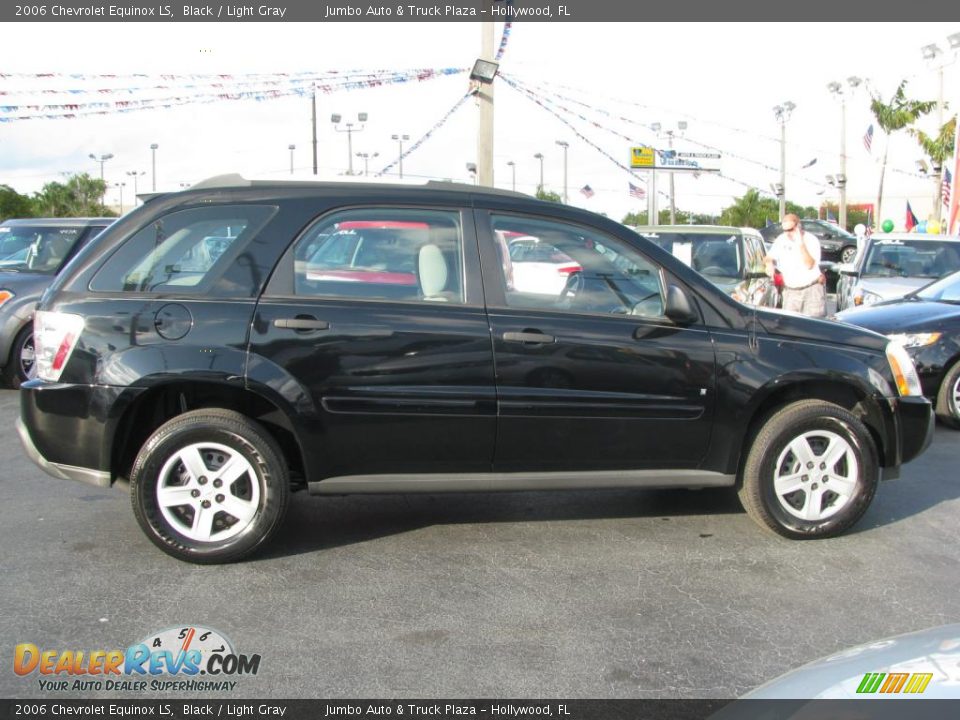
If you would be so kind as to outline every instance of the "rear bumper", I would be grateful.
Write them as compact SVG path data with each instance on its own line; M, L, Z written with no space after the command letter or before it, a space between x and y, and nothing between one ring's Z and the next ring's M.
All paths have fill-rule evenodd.
M40 453L33 441L22 419L17 417L16 427L20 440L29 459L48 474L59 479L79 481L101 487L109 487L111 478L108 472L51 462Z

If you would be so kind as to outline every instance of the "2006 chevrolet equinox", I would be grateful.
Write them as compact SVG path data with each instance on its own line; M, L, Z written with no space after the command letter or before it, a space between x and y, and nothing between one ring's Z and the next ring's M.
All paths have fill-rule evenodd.
M909 355L882 336L853 327L741 306L681 262L625 227L592 213L507 192L436 183L418 186L250 181L223 175L179 193L160 195L116 223L68 265L45 296L35 319L38 378L23 384L20 435L29 456L51 475L106 486L129 483L134 514L147 536L166 553L201 564L236 560L261 547L282 522L292 491L333 494L635 487L736 487L747 513L762 526L789 538L822 538L844 532L864 514L879 484L928 447L934 423Z

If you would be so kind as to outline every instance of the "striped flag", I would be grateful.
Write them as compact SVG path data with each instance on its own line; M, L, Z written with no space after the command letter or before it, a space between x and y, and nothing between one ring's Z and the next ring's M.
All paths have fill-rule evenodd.
M949 208L952 184L952 176L949 168L944 168L942 188L942 203Z
M905 227L908 232L918 225L918 220L916 216L913 212L909 201L907 201L906 206L906 210Z
M629 192L630 196L639 199L646 199L646 190L643 188L635 185L631 183L628 183L629 187Z
M874 132L874 128L873 124L870 124L863 138L864 147L868 153L872 153L872 143Z
M579 191L588 199L592 198L596 194L589 185L590 184L585 184Z

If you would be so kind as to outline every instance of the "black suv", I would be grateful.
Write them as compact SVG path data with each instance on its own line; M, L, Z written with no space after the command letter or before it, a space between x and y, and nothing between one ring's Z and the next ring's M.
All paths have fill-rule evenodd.
M292 490L321 494L528 490L576 488L736 486L747 512L763 526L792 539L833 536L852 526L867 509L881 477L892 478L932 440L932 413L907 352L878 334L845 325L758 310L737 303L679 260L616 222L584 211L507 192L440 183L423 186L258 182L227 176L153 199L112 226L62 272L35 315L38 378L23 384L20 435L28 455L51 475L105 486L129 484L135 516L151 541L176 558L207 563L234 560L260 547L282 522ZM518 238L545 243L555 250L522 266L505 248Z
M815 219L801 219L801 224L804 230L816 236L821 246L821 260L835 262L852 263L856 257L857 249L857 237L832 222ZM780 223L774 223L760 230L765 241L771 243L783 232Z

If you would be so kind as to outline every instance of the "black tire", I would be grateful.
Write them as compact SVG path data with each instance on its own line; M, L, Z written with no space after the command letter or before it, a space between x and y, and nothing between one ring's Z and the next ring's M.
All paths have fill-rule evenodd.
M960 388L960 361L957 361L945 374L936 398L936 416L946 425L954 429L960 429L960 401L956 398Z
M842 407L821 400L807 400L793 403L773 412L764 422L752 443L745 461L739 498L748 515L762 527L790 539L816 539L839 535L855 524L867 509L875 493L879 477L876 448L870 433L859 419ZM841 439L846 444L836 444L845 451L831 468L822 469L827 454L824 446L830 436ZM804 444L812 453L813 469L799 462L790 445L794 441ZM783 489L792 483L783 474L797 476L793 483L802 483L798 489L780 497L775 482L778 476L784 479ZM806 519L793 513L804 513L809 504L820 518ZM822 476L838 472L823 482ZM801 474L801 467L809 469L809 474ZM816 452L817 448L824 448L822 453ZM789 466L792 472L783 473ZM828 488L830 479L835 483Z
M852 263L856 258L857 250L857 246L845 246L841 249L840 258L841 263Z
M23 356L26 348L33 350L33 331L31 323L20 330L13 342L8 360L3 370L4 382L13 389L18 389L22 383L35 376L35 361L28 362Z
M290 493L288 470L279 446L269 433L259 424L236 412L222 409L202 409L185 413L167 422L154 432L142 447L134 463L130 478L132 506L138 523L154 544L170 555L184 561L202 564L226 563L241 559L266 543L285 515ZM229 502L239 500L253 516L244 520L233 516L223 509L224 494L213 495L216 481L203 476L195 478L178 458L178 453L195 450L208 444L228 450L202 449L197 457L214 479L218 473L215 463L219 460L221 469L226 469L225 456L250 470L226 486L216 486L222 494L229 487ZM209 514L210 540L190 538L186 524L200 519L194 513L205 512L186 503L206 502L206 508L214 507ZM186 500L183 505L162 510L157 496L162 482L165 490L183 490L208 499ZM232 532L237 534L219 540L215 535L227 535ZM166 484L171 478L180 480L177 484ZM235 531L233 526L239 523L243 529Z

